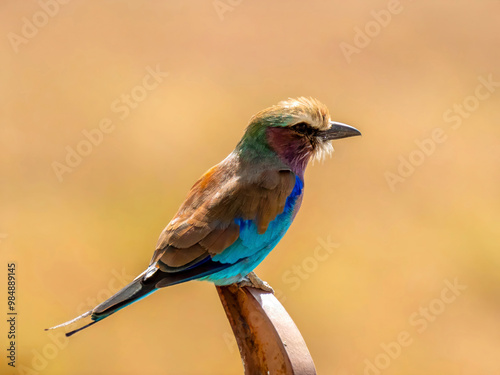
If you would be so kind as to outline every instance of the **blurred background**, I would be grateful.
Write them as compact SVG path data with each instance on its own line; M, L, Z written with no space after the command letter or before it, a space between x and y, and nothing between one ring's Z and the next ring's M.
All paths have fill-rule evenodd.
M320 374L347 375L409 374L481 375L500 374L500 249L500 129L497 122L500 99L500 1L314 1L260 2L229 0L183 1L8 1L0 4L0 194L1 311L7 310L7 262L17 263L17 366L14 370L1 361L1 374L242 374L242 366L234 339L213 285L196 281L161 291L68 340L42 330L72 318L96 305L146 268L160 234L199 175L229 154L241 137L249 118L256 112L289 97L312 96L327 104L334 120L357 126L364 136L337 141L332 159L308 167L303 206L289 232L256 273L271 284L304 336ZM2 324L2 354L7 350L7 326Z

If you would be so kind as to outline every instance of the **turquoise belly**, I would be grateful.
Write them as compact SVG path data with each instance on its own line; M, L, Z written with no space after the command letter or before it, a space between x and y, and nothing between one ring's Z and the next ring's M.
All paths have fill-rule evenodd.
M221 253L214 256L211 260L222 263L233 263L233 265L200 279L210 281L218 285L227 285L239 281L255 269L277 244L285 234L292 222L299 207L303 188L303 182L296 176L296 182L293 191L287 199L284 212L271 221L265 233L261 234L258 233L256 223L252 220L246 220L236 219L234 222L240 226L240 236L235 242Z

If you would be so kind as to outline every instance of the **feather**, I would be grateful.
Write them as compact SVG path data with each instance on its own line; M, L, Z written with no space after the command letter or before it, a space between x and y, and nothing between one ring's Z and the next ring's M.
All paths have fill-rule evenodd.
M222 162L205 173L192 187L185 202L180 208L170 223L161 234L151 264L160 261L170 268L182 267L205 255L212 255L219 254L234 243L239 235L239 226L235 224L234 219L255 220L258 225L258 229L261 234L265 232L270 222L283 212L286 200L292 191L295 184L295 175L289 170L272 169L268 167L260 169L255 167L246 170L237 155L233 153Z

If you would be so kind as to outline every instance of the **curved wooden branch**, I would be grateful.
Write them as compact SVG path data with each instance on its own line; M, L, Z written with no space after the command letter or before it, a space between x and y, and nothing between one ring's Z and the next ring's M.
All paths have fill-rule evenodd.
M295 324L282 305L272 293L249 287L240 288L235 285L216 287L236 339L244 366L246 375L260 375L264 374L277 375L316 375L314 363L304 340Z

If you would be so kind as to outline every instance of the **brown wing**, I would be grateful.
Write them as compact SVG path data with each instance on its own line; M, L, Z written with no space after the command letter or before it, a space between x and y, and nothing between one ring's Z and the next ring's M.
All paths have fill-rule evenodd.
M161 234L151 264L158 262L161 269L171 272L181 271L209 255L214 255L220 253L239 238L239 227L235 222L236 218L247 220L256 220L259 233L264 233L272 220L284 210L286 199L291 193L295 184L295 176L290 170L262 170L256 173L244 173L238 167L237 161L227 160L209 170L194 185L177 213Z

